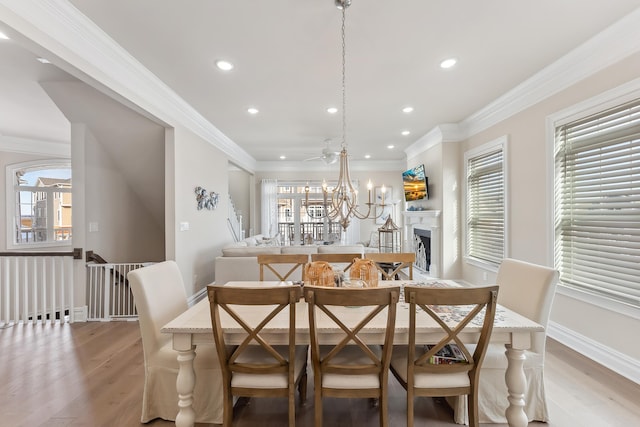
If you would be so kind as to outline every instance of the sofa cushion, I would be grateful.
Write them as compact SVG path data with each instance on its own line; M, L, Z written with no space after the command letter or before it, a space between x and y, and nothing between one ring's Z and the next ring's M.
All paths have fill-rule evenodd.
M282 249L278 246L251 246L249 247L239 247L223 248L222 251L224 257L254 257L258 255L267 254L280 254Z
M310 245L296 245L292 246L284 246L280 249L282 254L313 254L318 253L318 246Z
M364 246L360 244L354 245L323 245L318 247L318 253L358 253L362 256L364 252Z

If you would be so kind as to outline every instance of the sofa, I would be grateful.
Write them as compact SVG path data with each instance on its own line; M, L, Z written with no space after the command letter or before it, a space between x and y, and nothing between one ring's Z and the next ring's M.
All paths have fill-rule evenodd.
M363 244L343 245L339 244L321 245L302 245L280 246L275 239L268 239L261 235L256 235L222 248L222 255L215 258L215 284L224 284L230 281L256 281L260 279L260 271L256 256L263 254L303 254L328 253L357 253L364 257L365 249ZM265 280L278 280L274 273L265 268ZM275 268L283 273L293 267L283 263ZM291 280L302 280L302 271L298 270L291 276Z

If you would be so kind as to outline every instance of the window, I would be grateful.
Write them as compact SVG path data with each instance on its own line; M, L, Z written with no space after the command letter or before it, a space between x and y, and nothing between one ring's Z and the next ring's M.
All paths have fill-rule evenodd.
M315 241L330 241L339 239L341 230L338 223L330 221L326 218L321 185L317 184L309 185L302 182L291 182L278 184L278 230L285 245L303 243L309 239ZM309 190L309 205L304 204L307 186Z
M19 248L58 245L70 245L72 236L72 204L71 167L68 161L51 160L44 162L33 162L11 165L7 166L7 216L8 220L7 247L12 248Z
M506 253L505 244L505 205L505 167L504 162L506 147L506 137L504 137L465 153L466 214L465 255L469 262L496 267L500 264Z
M617 106L564 123L555 123L554 151L555 173L555 265L560 273L560 283L567 287L582 290L640 308L640 199L640 97Z

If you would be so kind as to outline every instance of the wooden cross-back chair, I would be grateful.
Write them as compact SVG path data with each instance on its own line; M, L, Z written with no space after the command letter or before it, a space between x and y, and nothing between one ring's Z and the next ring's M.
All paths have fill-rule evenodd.
M408 279L413 281L413 266L415 262L415 253L410 253L365 253L365 258L374 261L378 270L381 274L382 280L393 280L398 277L401 270L408 267Z
M305 280L304 273L304 266L308 261L309 259L307 254L263 254L257 256L257 261L260 267L260 279L261 281L265 280L265 267L269 270L281 281L286 281L297 269L301 269L301 280ZM286 268L277 269L275 266L284 264L290 264L290 267L287 271Z
M341 268L342 272L346 272L350 269L354 262L354 260L361 258L361 253L318 253L316 254L311 254L311 261L323 261L327 262L331 264L339 264Z
M315 427L323 426L323 416L322 397L351 397L380 399L380 426L388 426L388 375L395 327L396 307L399 298L400 288L396 286L375 288L332 288L305 286L304 291L309 310L311 357L314 373ZM359 332L381 312L387 309L386 330L383 345L370 345L359 336ZM317 330L317 317L326 315L344 332L344 336L336 345L320 345ZM364 306L372 308L361 312L362 316L354 319L355 310L348 308L351 312L345 315L343 307Z
M468 396L469 427L478 427L478 384L480 369L488 344L494 321L498 291L498 286L462 288L434 288L415 286L404 286L404 298L409 304L410 325L408 346L395 346L390 368L394 375L407 391L407 427L414 427L414 398L418 396ZM437 343L416 342L416 325L425 320L416 318L420 315L430 317L442 328L443 336ZM460 336L466 326L473 322L481 327L475 343L464 342ZM444 348L453 345L457 346L459 357L450 357L450 352L443 352Z
M243 288L208 286L213 333L222 371L224 412L223 419L223 426L228 427L232 426L233 410L233 396L258 397L288 397L288 427L295 427L295 387L299 390L301 403L306 400L307 362L308 345L296 346L295 335L296 303L300 300L302 293L301 287L297 285L287 286ZM261 335L262 329L277 315L288 308L289 319L288 345L270 345ZM246 331L247 335L240 345L233 346L226 343L221 320L221 311L225 312L232 318ZM255 311L251 320L248 315L243 319L233 308L238 305L269 306L267 312L258 316Z

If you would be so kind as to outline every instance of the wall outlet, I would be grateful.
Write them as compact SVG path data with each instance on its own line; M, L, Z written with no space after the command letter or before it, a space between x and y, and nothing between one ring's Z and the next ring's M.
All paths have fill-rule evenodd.
M487 282L488 278L488 274L485 270L482 274L482 278L484 282Z
M190 229L190 225L189 222L180 222L179 227L180 231L188 231Z
M97 222L89 222L89 232L98 232L99 230L99 223Z

